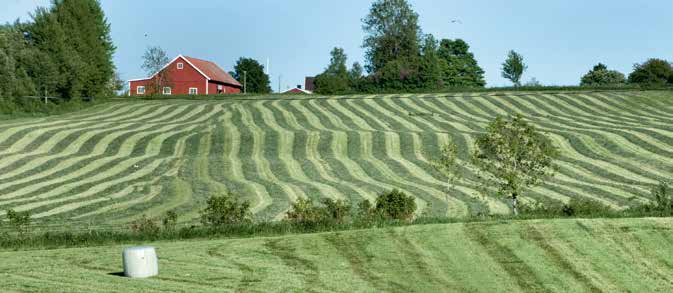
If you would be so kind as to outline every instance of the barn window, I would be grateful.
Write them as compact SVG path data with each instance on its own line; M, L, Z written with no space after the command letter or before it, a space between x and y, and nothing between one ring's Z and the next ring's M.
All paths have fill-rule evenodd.
M145 87L143 86L137 86L137 94L141 95L145 94Z
M171 95L171 88L169 87L163 87L163 94L166 95Z
M177 69L183 70L182 69L184 68L184 64L182 63L177 63Z
M192 95L197 95L198 93L198 88L189 88L189 94Z

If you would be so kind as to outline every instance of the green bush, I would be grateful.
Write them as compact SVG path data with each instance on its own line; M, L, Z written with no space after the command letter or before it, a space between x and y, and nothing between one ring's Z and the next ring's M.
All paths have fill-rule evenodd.
M572 217L611 217L616 215L618 212L614 210L598 201L582 198L572 198L568 203L543 203L539 202L522 204L520 210L521 216L529 218L549 218Z
M21 234L28 232L31 220L29 212L17 212L12 209L8 210L6 215L9 221L10 226L14 229Z
M321 201L324 207L325 220L338 224L343 224L347 222L348 218L351 213L351 205L349 201L345 200L334 200L330 198L326 198Z
M394 188L392 191L383 193L378 196L376 200L375 213L386 219L393 220L401 220L406 221L411 220L417 207L415 202L414 197L406 195L405 193Z
M597 201L592 200L588 199L582 199L572 198L569 202L565 204L561 207L561 211L564 216L569 217L581 216L588 217L611 216L615 211L609 207Z
M169 230L173 230L176 228L178 216L176 212L174 211L168 211L162 220L163 228Z
M250 210L250 205L248 201L239 201L236 196L230 193L227 193L221 196L211 196L207 201L207 206L201 213L201 221L203 225L214 227L220 227L229 224L236 224L250 222L252 216Z
M641 64L636 64L634 67L634 71L629 75L628 79L629 83L640 84L648 86L660 86L668 83L670 86L673 79L673 66L665 60L653 58Z
M160 228L154 219L149 218L145 215L141 215L143 216L139 219L131 222L130 227L133 232L139 234L151 236L160 234Z
M581 79L580 86L615 86L625 84L626 80L624 74L621 73L615 70L608 70L607 66L601 63L595 66L585 75Z
M323 212L321 209L314 205L313 200L309 198L298 198L292 205L290 209L286 214L286 220L292 223L298 223L302 224L307 223L316 223L320 221L324 218Z
M634 215L643 216L641 215L650 216L673 216L673 196L670 192L668 184L662 181L656 186L652 188L651 193L654 200L649 203L640 205L629 208L626 212Z

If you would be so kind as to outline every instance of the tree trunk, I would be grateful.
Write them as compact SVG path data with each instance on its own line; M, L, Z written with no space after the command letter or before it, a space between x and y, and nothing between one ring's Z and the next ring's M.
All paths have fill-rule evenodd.
M518 194L514 193L512 195L512 207L513 213L516 217L519 213L518 212L518 202L517 195Z

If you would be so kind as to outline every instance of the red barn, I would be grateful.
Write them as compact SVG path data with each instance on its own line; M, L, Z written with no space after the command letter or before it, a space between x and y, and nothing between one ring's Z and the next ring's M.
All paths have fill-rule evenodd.
M185 56L179 55L151 77L129 81L129 95L134 96L139 96L153 94L176 95L208 95L240 93L243 86L230 75L213 62Z

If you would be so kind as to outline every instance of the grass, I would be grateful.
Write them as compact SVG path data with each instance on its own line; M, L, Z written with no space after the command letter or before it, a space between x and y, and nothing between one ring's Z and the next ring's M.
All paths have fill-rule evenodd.
M8 209L31 212L37 225L101 226L128 223L144 214L157 215L169 210L177 209L182 223L193 222L207 197L229 190L250 201L257 220L281 218L293 200L299 197L322 198L371 199L380 192L397 188L416 197L420 212L439 217L465 217L478 214L508 214L507 200L481 195L475 170L464 169L465 180L447 197L444 179L433 171L430 162L437 157L441 145L451 139L459 146L461 159L466 159L474 138L494 116L519 113L550 136L561 150L558 174L554 179L524 195L524 200L565 202L575 197L598 200L616 209L622 209L651 200L649 189L660 180L670 180L673 142L673 91L601 90L560 90L556 91L490 91L465 93L326 96L290 96L280 99L275 96L262 96L183 100L177 99L113 100L84 110L43 118L0 121L0 216Z
M1 286L5 292L54 290L99 292L112 291L251 291L255 292L290 291L351 292L355 291L418 292L456 291L465 292L522 291L569 292L604 291L629 291L644 292L667 291L673 286L673 255L669 248L673 240L673 218L642 218L638 219L576 219L495 221L443 224L433 224L271 237L178 241L149 243L157 248L160 265L160 276L151 279L133 280L119 277L121 249L129 245L114 245L85 248L0 252Z

